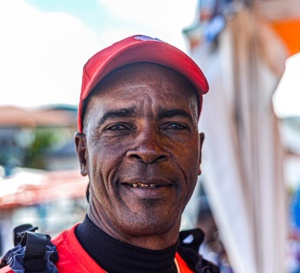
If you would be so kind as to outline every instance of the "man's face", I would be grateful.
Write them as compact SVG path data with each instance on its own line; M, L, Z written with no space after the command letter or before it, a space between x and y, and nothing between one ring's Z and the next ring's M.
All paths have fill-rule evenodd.
M153 64L141 63L127 66L114 72L98 85L94 95L90 98L85 116L85 135L76 136L77 150L80 158L82 175L89 175L91 190L89 216L95 220L97 225L110 234L117 234L122 239L132 236L141 236L158 235L179 229L181 215L194 189L199 174L202 134L199 136L197 126L197 97L191 85L177 73L165 67Z

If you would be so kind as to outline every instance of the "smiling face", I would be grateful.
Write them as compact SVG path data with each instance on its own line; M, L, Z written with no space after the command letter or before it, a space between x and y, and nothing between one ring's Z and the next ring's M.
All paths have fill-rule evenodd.
M182 77L170 69L159 65L147 63L139 63L124 67L112 73L99 84L89 100L84 123L84 134L77 134L76 139L77 150L80 161L82 174L90 177L90 201L89 216L95 224L110 235L128 243L153 249L170 246L176 242L179 228L181 215L194 189L199 173L201 148L203 136L198 134L197 123L197 98L192 86ZM159 237L162 242L164 237L168 242L151 244L144 238L154 238Z

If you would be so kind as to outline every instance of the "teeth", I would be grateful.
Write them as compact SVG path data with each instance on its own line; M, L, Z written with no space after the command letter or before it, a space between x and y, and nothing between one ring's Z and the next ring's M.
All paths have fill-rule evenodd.
M132 187L136 188L138 187L147 188L145 187L156 188L157 187L156 184L152 184L138 183L134 183L133 182Z

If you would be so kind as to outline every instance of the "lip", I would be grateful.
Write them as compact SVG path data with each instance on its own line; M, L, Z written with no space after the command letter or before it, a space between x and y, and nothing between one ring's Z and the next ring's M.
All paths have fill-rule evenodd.
M140 179L129 179L120 183L123 185L125 185L130 186L136 188L136 184L137 185L140 187L150 188L154 186L157 187L167 187L172 186L175 184L165 179L147 179L144 178Z
M133 194L138 197L146 199L159 199L169 195L170 194L170 190L174 189L175 185L175 184L169 181L160 179L150 179L152 180L146 179L148 180L142 179L132 179L134 180L129 180L125 182L122 182L121 185L125 187L131 194Z

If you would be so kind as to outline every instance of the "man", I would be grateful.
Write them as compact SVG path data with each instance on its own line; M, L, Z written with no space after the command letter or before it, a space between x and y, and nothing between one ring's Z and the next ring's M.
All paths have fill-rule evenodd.
M148 272L175 273L194 272L195 263L179 253L178 240L181 216L194 190L200 170L201 151L204 135L198 133L197 125L202 105L202 95L208 91L208 84L203 74L196 64L185 54L167 43L141 35L137 35L125 39L99 52L90 59L84 67L82 87L79 106L78 123L79 132L74 136L82 175L88 176L90 181L89 196L89 206L86 218L82 223L63 233L53 240L58 252L59 259L55 264L59 272L128 272L135 273ZM216 272L214 268L197 256L199 272Z

